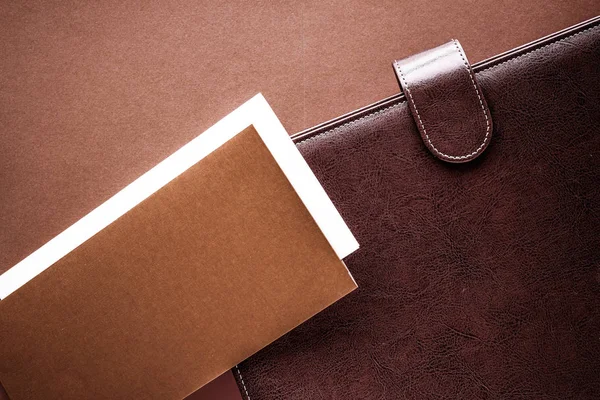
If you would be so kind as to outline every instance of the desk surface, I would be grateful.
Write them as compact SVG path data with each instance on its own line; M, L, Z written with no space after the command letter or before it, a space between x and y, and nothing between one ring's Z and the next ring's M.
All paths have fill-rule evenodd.
M600 12L598 0L476 1L467 0L283 1L178 2L162 0L148 4L106 2L83 5L62 1L3 2L0 6L0 106L0 193L0 273L12 266L256 93L262 92L291 134L399 91L390 62L457 37L473 63L591 17Z

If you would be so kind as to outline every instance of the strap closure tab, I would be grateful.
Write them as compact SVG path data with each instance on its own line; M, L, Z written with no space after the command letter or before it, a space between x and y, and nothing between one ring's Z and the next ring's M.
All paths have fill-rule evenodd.
M458 41L453 40L445 44L393 63L396 74L401 87L406 96L411 112L425 144L435 157L450 163L463 163L475 159L485 150L490 141L492 133L492 120L487 104L461 46Z

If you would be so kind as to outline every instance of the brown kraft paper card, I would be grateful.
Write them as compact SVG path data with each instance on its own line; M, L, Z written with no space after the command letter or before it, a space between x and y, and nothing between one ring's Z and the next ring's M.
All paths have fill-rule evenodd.
M342 262L252 126L231 139L0 302L0 379L11 400L54 399L182 399L354 289L356 285Z

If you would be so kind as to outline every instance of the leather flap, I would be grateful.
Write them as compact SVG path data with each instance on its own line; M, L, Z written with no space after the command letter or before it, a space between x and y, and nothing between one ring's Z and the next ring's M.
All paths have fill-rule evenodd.
M439 159L453 163L463 163L474 159L482 153L490 142L492 131L492 123L490 113L486 102L461 46L458 41L453 40L445 44L399 61L395 61L393 65L399 82L407 98L413 117L427 148Z

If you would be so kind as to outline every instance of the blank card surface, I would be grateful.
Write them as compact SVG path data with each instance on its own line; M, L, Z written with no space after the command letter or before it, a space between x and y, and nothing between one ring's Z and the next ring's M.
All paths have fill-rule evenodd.
M317 222L320 205L313 201L298 177L314 183L314 176L301 166L290 180L290 168L284 172L264 138L268 124L254 123L233 134L224 143L127 210L103 227L33 276L8 290L0 305L0 380L12 400L49 399L182 399L357 287L340 258L358 246L337 213L333 220ZM25 260L0 283L7 287L28 271L38 258L44 263L44 251L30 261ZM350 239L336 252L329 237L336 231Z

